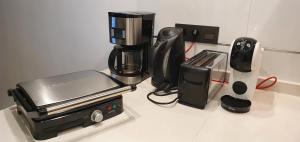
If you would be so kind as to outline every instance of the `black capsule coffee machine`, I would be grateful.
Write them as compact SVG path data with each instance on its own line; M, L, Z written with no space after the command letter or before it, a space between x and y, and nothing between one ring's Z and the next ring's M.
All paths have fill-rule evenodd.
M108 65L111 72L112 77L128 85L135 85L139 83L145 79L149 77L148 64L148 56L149 50L152 45L153 39L153 28L155 15L154 13L138 12L109 12L109 28L110 42L115 45L112 51L109 56Z
M258 41L252 38L245 37L241 37L233 41L231 45L231 49L229 55L230 64L229 69L231 73L230 73L228 89L225 95L221 99L221 106L226 110L236 113L245 113L249 111L251 106L251 99L255 91L257 81L260 69L262 56L264 49L260 45Z

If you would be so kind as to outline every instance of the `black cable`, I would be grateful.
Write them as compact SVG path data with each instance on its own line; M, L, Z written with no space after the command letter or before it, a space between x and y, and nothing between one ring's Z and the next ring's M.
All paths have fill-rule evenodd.
M178 90L176 89L167 90L169 91L165 92L164 90L160 90L156 89L156 90L151 92L147 94L147 99L153 103L156 104L160 105L164 105L171 104L177 101L179 97L178 97L173 100L169 102L159 102L154 100L150 98L151 95L160 96L166 96L178 93L178 91L173 92L170 90ZM163 91L166 93L162 94L158 94L159 91Z

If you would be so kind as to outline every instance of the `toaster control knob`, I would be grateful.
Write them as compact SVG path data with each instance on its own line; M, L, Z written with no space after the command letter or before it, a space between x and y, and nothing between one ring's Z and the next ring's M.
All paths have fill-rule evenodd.
M94 110L92 114L91 115L91 120L94 122L101 122L103 119L103 115L101 111L102 110Z

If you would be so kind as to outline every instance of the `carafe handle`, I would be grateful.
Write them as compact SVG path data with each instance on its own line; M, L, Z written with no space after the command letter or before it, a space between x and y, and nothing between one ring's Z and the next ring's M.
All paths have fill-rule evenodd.
M117 56L121 54L120 50L119 52L115 47L111 52L109 56L108 62L108 66L111 72L111 73L116 74L118 74L117 70L115 68L115 60Z

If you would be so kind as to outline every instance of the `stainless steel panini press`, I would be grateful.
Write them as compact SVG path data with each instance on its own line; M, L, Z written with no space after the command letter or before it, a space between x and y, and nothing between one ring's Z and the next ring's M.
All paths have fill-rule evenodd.
M78 126L82 126L85 127L110 118L123 112L122 94L136 89L130 86L127 86L120 82L100 72L89 70L91 71L84 71L72 73L46 78L34 80L32 81L22 82L16 85L16 88L8 91L9 96L12 96L17 105L17 110L20 116L24 116L30 131L34 138L38 140L42 140L54 137L60 132L66 129Z

